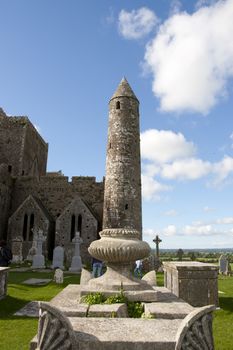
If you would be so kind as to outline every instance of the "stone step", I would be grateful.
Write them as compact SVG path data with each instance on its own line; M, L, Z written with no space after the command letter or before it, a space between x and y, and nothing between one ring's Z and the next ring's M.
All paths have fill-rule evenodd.
M157 319L181 319L185 318L188 314L194 310L192 306L187 303L180 301L176 302L167 302L145 303L144 306L144 312L146 317L153 317Z

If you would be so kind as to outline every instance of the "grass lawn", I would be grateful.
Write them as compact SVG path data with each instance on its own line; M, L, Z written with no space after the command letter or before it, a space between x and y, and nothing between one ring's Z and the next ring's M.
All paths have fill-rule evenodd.
M10 272L8 282L8 296L4 299L0 301L0 350L28 350L30 341L37 332L37 319L26 317L13 316L14 313L30 301L35 300L41 300L48 301L61 291L67 285L73 283L79 283L79 275L65 275L64 283L60 286L51 281L47 286L30 286L22 284L23 281L30 278L53 278L53 272L48 273L32 272ZM213 328L214 328L215 350L229 350L233 349L233 339L232 335L233 325L233 277L219 276L219 290L224 293L219 294L220 302L220 310L215 311ZM163 273L157 273L157 285L163 286Z
M49 301L65 287L66 285L74 283L79 283L79 275L65 275L64 283L61 286L52 282L45 286L30 286L22 284L22 282L30 278L49 278L53 279L54 272L47 273L33 272L10 272L8 280L8 294L6 298L0 301L0 350L28 350L30 341L36 333L38 321L36 318L13 316L13 314L29 302L33 300Z

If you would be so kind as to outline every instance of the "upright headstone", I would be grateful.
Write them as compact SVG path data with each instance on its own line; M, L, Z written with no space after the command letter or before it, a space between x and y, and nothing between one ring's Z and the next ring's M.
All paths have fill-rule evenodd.
M60 246L56 246L58 247L55 247L53 253L53 257L52 268L54 269L59 268L63 270L64 268L64 248Z
M22 239L21 237L17 237L14 239L12 239L12 256L13 254L12 262L15 263L21 263L23 261L22 248Z
M44 268L45 266L45 258L43 254L42 253L42 247L43 243L45 240L46 239L44 235L42 230L39 230L37 235L36 237L37 247L37 251L33 258L32 268L36 269L37 268Z
M37 251L37 232L33 229L32 228L33 236L33 240L32 245L28 252L27 259L29 261L33 261L33 256L36 255Z
M75 244L74 257L73 255L71 266L70 265L69 271L74 272L81 272L82 268L82 263L80 253L80 245L83 241L81 237L79 232L76 232L76 234L73 240L71 241Z
M64 275L62 270L58 268L55 270L54 279L55 283L60 284L64 283L63 282L63 278L64 280L63 275Z
M222 254L219 259L219 273L221 274L228 275L229 263L227 258L226 255Z

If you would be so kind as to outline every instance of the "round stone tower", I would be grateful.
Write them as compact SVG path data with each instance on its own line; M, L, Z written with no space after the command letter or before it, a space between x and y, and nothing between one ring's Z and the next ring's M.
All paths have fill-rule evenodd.
M122 283L129 289L141 289L142 285L139 281L135 281L130 270L132 263L149 255L150 249L149 245L141 240L142 233L141 212L141 181L140 148L139 111L139 102L126 79L124 78L120 83L116 91L109 102L109 119L105 187L103 218L103 231L99 233L102 239L92 242L89 248L90 254L96 258L106 262L107 266L107 270L106 275L89 282L95 284L101 283L112 288L119 287Z
M109 119L108 138L106 168L105 193L104 202L103 229L121 228L134 229L141 233L142 226L141 221L141 176L140 153L139 115L139 102L125 78L122 80L109 103Z

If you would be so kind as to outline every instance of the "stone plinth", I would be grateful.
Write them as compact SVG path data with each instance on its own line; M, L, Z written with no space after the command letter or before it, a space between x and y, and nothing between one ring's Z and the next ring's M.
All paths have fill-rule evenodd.
M7 267L0 267L0 300L4 298L6 296L7 292L7 282L8 272L9 268Z
M193 306L202 306L212 304L219 306L218 295L218 266L212 264L208 264L197 262L163 262L164 272L164 284L166 288L167 288L178 297L189 303Z

